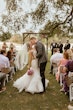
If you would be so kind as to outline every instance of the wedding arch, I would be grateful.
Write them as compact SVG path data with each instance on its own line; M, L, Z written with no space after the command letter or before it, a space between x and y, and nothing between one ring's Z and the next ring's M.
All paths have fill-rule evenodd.
M43 32L45 33L41 32L42 33L34 32L24 32L23 35L23 45L24 43L26 38L28 38L29 39L31 35L36 35L34 36L39 35L40 37L39 36L40 40L43 38L47 39L46 40L46 48L47 52L46 50L48 56L48 37L49 39L48 35L49 37L49 32Z

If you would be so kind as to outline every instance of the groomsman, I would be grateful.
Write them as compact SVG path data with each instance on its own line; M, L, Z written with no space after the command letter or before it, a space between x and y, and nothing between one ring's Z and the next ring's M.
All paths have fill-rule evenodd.
M61 41L61 39L58 44L59 52L62 53L63 53L63 45Z
M51 52L52 56L53 54L53 52L55 48L58 48L58 44L53 40L53 41L50 46Z
M69 42L69 40L67 40L64 48L65 49L67 50L70 49L71 45Z

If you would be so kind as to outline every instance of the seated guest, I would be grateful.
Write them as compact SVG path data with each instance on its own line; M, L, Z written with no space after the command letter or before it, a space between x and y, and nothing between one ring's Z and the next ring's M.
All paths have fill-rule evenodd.
M60 53L58 49L54 49L54 53L51 57L50 59L51 67L51 73L53 70L53 63L58 65L59 62L62 57L63 59L63 54Z
M73 60L69 60L65 66L64 65L63 71L64 69L64 75L65 73L63 82L64 86L64 92L68 92L69 88L67 84L65 79L68 74L69 76L69 71L71 75L72 72L73 74Z
M63 53L63 58L61 58L58 66L58 72L56 74L56 78L58 82L59 80L59 76L62 75L64 74L60 74L61 72L60 73L60 68L61 66L65 66L67 63L69 59L69 56L67 52L65 50Z
M70 57L72 61L73 59L73 47L72 45Z
M0 66L1 70L3 68L8 68L9 79L10 77L10 80L12 75L11 71L9 59L5 56L7 55L5 50L1 50L0 57Z
M0 65L1 69L3 67L10 67L10 63L8 58L6 56L6 51L5 50L1 50L0 57Z
M2 68L6 66L6 67L10 67L9 61L7 57L6 56L6 51L5 50L1 50L0 57L0 84L1 82L0 88L0 92L4 92L2 91L6 90L6 88L4 84L5 82L6 74L1 72Z

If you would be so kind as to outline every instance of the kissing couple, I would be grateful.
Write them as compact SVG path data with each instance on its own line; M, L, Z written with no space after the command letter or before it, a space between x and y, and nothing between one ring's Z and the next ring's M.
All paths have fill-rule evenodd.
M30 94L39 93L45 92L46 87L47 88L49 81L50 80L45 79L45 70L47 62L47 56L45 50L45 46L39 41L34 37L31 37L29 41L28 50L28 69L30 69L29 73L27 69L27 71L28 72L24 73L24 75L19 78L14 82L13 86L17 88L19 91L20 92L22 92L24 90L27 92L32 93ZM32 74L28 74L30 73L32 72Z

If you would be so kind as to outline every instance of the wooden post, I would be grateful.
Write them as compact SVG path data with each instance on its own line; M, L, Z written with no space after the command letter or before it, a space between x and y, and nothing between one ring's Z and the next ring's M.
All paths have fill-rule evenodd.
M48 35L46 35L45 39L46 37L46 47L47 59L48 57Z

